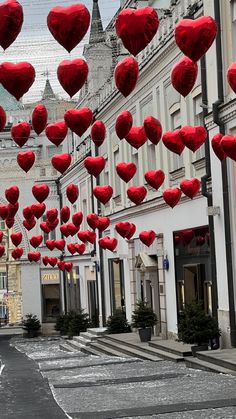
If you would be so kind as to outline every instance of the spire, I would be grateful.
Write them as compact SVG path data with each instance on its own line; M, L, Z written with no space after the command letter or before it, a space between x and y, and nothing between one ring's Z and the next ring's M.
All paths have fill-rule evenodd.
M98 0L93 0L93 7L91 24L90 35L89 44L102 42L105 41L105 36L102 23L100 11L98 3Z
M49 80L47 77L45 86L44 91L42 96L42 100L55 99L56 99L55 93L54 93Z

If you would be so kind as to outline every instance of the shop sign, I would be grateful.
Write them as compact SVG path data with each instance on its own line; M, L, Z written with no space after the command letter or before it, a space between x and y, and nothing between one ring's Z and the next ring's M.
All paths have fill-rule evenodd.
M60 276L58 271L56 270L44 270L42 271L41 272L41 283L44 284L59 284L60 282Z

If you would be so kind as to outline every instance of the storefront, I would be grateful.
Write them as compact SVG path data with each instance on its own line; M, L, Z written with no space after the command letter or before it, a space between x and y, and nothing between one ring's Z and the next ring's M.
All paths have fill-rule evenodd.
M53 322L60 315L61 311L61 298L60 279L60 275L59 270L46 270L42 269L41 272L41 279L42 301L42 306L43 322Z
M116 258L114 259L109 259L109 268L110 290L110 295L111 313L113 314L115 310L119 309L120 310L125 311L125 292L124 275L124 271L123 260L119 259L120 258Z

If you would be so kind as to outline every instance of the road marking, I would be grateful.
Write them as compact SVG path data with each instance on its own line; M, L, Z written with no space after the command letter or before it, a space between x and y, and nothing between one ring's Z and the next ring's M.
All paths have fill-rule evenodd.
M0 368L0 377L2 373L5 366L3 363Z

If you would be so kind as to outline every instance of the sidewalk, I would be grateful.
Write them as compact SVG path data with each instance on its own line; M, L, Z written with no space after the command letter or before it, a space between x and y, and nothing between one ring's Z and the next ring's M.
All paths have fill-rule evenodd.
M29 359L26 355L22 354L9 345L9 337L0 337L0 358L5 367L0 377L1 407L1 411L0 415L1 419L64 419L68 417L60 408L55 401L50 390L48 383L41 375L35 362Z

